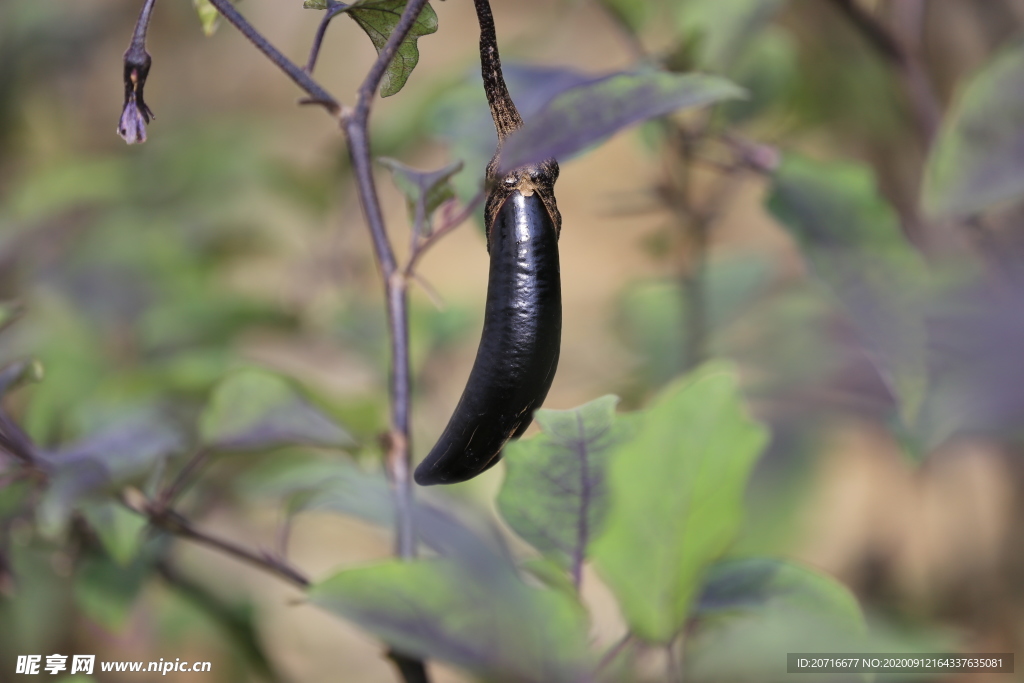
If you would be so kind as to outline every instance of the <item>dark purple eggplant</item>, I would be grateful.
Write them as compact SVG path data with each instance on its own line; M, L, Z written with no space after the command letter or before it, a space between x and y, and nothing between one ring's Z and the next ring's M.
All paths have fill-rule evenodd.
M509 134L523 124L503 80L489 4L484 0L475 0L481 28L481 58L484 83L499 139L498 150L485 171L490 189L484 211L490 267L483 333L477 354L467 385L452 417L436 445L415 471L415 481L421 485L448 484L469 480L496 464L507 441L522 435L532 421L533 412L543 403L553 380L559 356L561 329L561 298L558 244L561 222L553 191L559 168L554 159L497 176L500 146Z

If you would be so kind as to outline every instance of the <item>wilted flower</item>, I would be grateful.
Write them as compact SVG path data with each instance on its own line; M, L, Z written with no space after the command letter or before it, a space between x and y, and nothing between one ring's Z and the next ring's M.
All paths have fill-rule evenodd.
M150 119L151 113L143 103L140 107L134 92L125 104L120 120L118 130L119 135L129 144L142 143L146 141L146 125Z
M124 67L125 100L117 131L120 136L129 144L146 142L146 126L155 116L144 101L143 91L151 64L151 58L149 54L133 45L125 54Z

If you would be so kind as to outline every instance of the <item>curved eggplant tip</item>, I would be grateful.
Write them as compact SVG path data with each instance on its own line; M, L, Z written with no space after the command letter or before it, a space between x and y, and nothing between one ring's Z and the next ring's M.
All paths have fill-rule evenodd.
M428 467L425 461L418 466L414 472L414 479L415 483L421 486L428 486L446 483L445 479L437 472Z
M414 472L413 478L417 485L424 486L454 484L467 481L490 469L500 461L500 451L482 466L476 465L471 465L451 459L434 459L429 456L418 465Z

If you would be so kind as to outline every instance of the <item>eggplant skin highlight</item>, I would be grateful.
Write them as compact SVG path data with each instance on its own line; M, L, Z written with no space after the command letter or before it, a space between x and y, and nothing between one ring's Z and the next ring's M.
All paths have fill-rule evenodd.
M490 268L482 338L466 388L448 424L436 445L415 470L414 480L422 486L468 481L496 464L507 441L520 436L529 426L534 411L543 403L555 375L560 351L562 313L558 245L560 219L551 191L558 168L552 160L539 167L521 170L507 176L502 188L488 201L488 245Z

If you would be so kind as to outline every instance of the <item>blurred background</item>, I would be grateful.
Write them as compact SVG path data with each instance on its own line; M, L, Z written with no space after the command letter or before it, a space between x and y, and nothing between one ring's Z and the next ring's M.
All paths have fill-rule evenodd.
M33 355L45 366L46 380L11 397L11 408L38 443L53 446L88 432L103 416L143 405L161 405L187 421L226 372L253 364L294 378L363 445L354 454L370 465L380 458L377 436L387 426L387 357L382 292L338 129L319 109L295 106L300 92L228 25L207 39L190 2L159 2L148 40L154 63L145 94L157 116L145 145L129 147L114 133L123 98L121 59L140 5L126 0L0 2L0 301L19 303L24 315L0 337L0 360ZM765 181L755 173L724 173L713 158L682 157L662 127L646 123L564 163L556 191L564 222L561 242L564 327L560 368L544 407L565 409L614 392L627 410L641 407L660 386L709 355L737 360L754 410L774 431L748 494L748 520L737 551L799 558L836 576L891 627L983 652L1012 652L1024 642L1024 555L1020 538L1024 475L1014 434L1022 329L1015 306L991 310L963 301L973 316L938 337L969 360L986 358L1001 376L998 423L970 424L920 446L893 428L894 400L838 305L809 273L798 246L764 207ZM6 529L18 560L0 575L0 672L11 672L18 653L95 652L102 659L213 661L212 681L390 681L396 679L376 640L300 601L300 592L221 555L176 541L172 552L183 576L144 581L127 569L73 563L76 546L38 538L22 524ZM774 6L728 62L712 66L750 88L753 98L722 115L749 139L822 160L846 160L872 172L908 238L929 261L973 272L986 267L963 226L921 219L917 199L930 131L900 73L836 2L795 2ZM575 0L493 0L494 12L514 98L538 102L555 77L625 70L645 52L699 67L701 25L657 21L660 3ZM479 88L476 17L468 0L434 2L440 31L419 41L420 62L402 93L374 103L373 152L427 170L464 158L456 184L464 200L478 189L491 148L486 106ZM419 270L428 287L413 288L414 450L422 458L442 430L462 390L479 342L488 262L479 221L462 226L426 255ZM895 0L861 5L905 44L932 84L939 113L955 101L965 79L1024 28L1024 0ZM279 517L278 504L246 493L248 468L292 452L221 457L209 466L194 519L250 546L270 546ZM391 555L389 534L348 518L317 513L296 520L290 547L293 561L313 576ZM367 36L342 16L330 28L316 76L347 104L375 56ZM294 2L245 1L240 10L288 55L302 63L321 15ZM409 233L405 202L381 165L378 179L393 240L404 255ZM584 590L604 642L619 632L616 608L597 580ZM503 475L500 466L453 494L489 507ZM1021 208L1007 207L989 219L1007 254L1014 252ZM466 680L438 665L438 681ZM170 674L161 681L198 680L197 675ZM694 232L695 212L708 219Z

